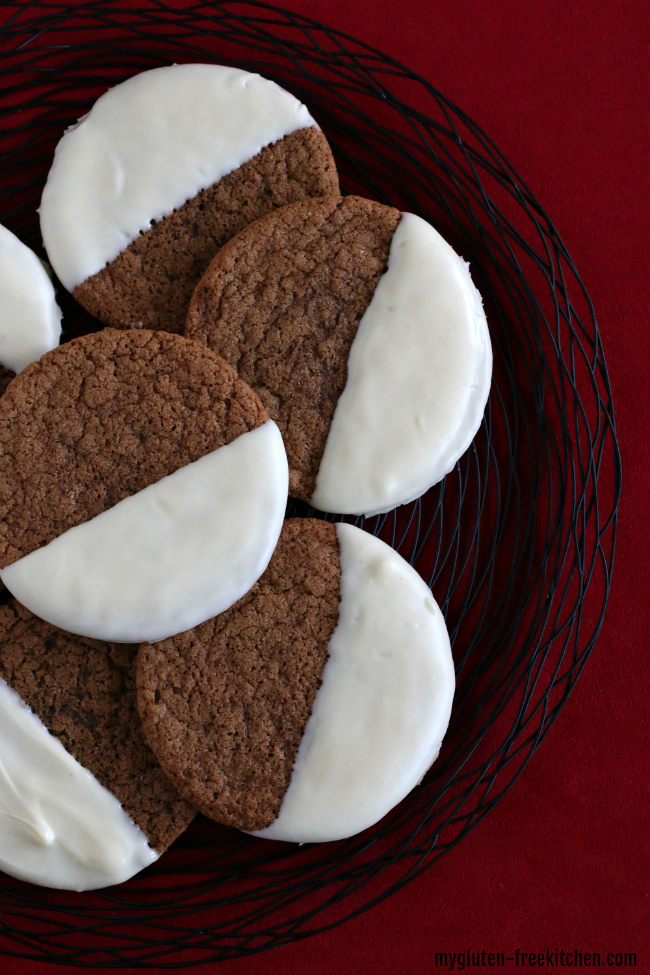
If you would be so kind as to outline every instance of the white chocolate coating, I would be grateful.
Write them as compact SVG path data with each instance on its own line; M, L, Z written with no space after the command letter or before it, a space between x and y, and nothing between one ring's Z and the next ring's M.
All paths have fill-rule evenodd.
M414 569L385 543L351 525L337 525L341 556L341 599L338 624L328 647L329 656L278 818L268 827L252 835L297 842L319 842L346 838L374 824L410 792L437 757L450 717L455 684L454 666L445 622L427 586Z
M468 448L481 423L491 384L492 354L488 328L480 296L471 279L467 265L425 220L404 212L391 242L388 266L361 321L349 355L347 383L336 407L311 503L322 511L374 515L415 499L444 477Z
M35 253L4 227L0 224L0 364L17 373L59 344L62 313L56 302L54 289L46 271Z
M0 868L12 876L44 886L81 891L122 883L156 860L159 854L149 846L146 836L129 817L113 794L103 787L94 776L74 759L5 681L0 680Z
M288 466L281 435L273 420L268 422L146 488L1 570L0 578L18 600L37 615L66 631L109 641L133 643L159 640L186 630L224 611L249 590L268 565L282 527L288 492Z
M106 92L83 119L65 133L58 145L43 194L40 210L42 236L50 261L62 283L69 291L117 257L142 231L256 155L262 149L300 128L316 125L304 105L274 83L255 74L219 65L185 64L149 70L131 78Z

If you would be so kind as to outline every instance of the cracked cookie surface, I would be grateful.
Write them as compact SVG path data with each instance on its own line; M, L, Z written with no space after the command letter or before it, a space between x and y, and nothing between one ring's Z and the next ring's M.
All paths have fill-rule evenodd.
M128 814L146 835L152 847L161 853L188 826L197 811L180 797L165 775L144 737L137 710L133 666L136 647L106 643L69 634L37 618L14 599L0 608L0 676L12 687L72 756L118 799Z
M307 500L311 498L336 404L346 384L348 356L360 321L387 266L391 240L401 217L398 210L358 197L332 197L289 205L246 227L217 254L194 292L185 327L186 336L206 345L227 360L256 392L283 435L290 468L290 495Z
M155 482L269 420L257 396L238 377L231 367L208 349L169 333L141 330L126 332L107 329L64 344L28 367L10 385L0 402L0 566L4 567Z
M246 225L275 209L298 200L338 193L338 176L330 148L323 133L313 125L296 131L261 150L257 155L212 186L205 189L142 233L102 270L88 278L75 288L74 296L82 306L106 324L119 328L143 327L181 333L194 287L218 250Z
M136 664L138 703L145 734L164 769L181 794L205 814L223 824L249 830L265 828L277 817L327 659L327 648L338 620L340 593L340 567L339 546L335 525L306 518L286 521L270 565L255 586L233 607L212 620L167 640L140 646Z

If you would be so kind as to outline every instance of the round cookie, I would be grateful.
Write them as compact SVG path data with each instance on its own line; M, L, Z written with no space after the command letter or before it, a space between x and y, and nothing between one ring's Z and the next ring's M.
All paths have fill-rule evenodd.
M383 542L353 526L305 519L287 520L269 568L249 593L226 613L170 640L140 646L136 664L138 705L147 739L177 790L213 820L270 838L301 842L329 841L352 835L379 820L418 783L437 756L449 720L455 680L450 645L444 621L425 583L403 559Z
M221 612L247 591L267 565L281 529L287 497L287 466L281 437L259 401L228 364L206 348L169 333L144 331L122 332L108 329L75 340L49 353L14 380L0 402L0 575L7 588L36 614L66 630L95 638L127 643L161 639Z
M29 364L57 346L60 338L62 313L55 300L54 288L44 267L36 255L4 226L0 225L0 396L4 392L12 378Z
M145 741L136 707L133 662L136 647L101 643L68 634L45 623L13 600L0 607L0 734L2 741L3 773L0 777L0 868L13 875L46 886L83 890L120 883L156 859L190 823L196 811L175 792Z
M414 499L449 472L470 443L480 425L490 386L492 358L488 329L480 298L464 262L425 220L359 197L333 198L291 204L245 228L216 255L192 297L184 334L204 343L228 360L257 393L283 434L290 467L290 493L322 510L370 515Z
M107 324L122 328L142 327L181 333L192 291L217 250L249 222L288 202L339 192L337 172L327 140L303 104L274 83L255 74L219 65L183 64L146 71L107 91L59 143L43 194L40 215L43 238L50 261L63 284L87 310Z

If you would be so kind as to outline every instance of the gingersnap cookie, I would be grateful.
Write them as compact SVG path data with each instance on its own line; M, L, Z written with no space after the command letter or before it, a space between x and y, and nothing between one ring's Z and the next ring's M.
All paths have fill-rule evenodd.
M238 69L208 64L183 64L146 71L110 89L59 142L43 194L40 211L42 235L50 261L63 284L86 309L105 323L120 328L143 327L181 333L192 291L216 251L249 222L282 205L305 198L339 192L337 172L327 140L303 104L272 81Z
M56 302L54 288L46 271L36 254L7 229L0 224L0 395L2 395L13 377L31 363L58 345L60 337L62 313Z
M177 794L146 743L137 713L133 669L135 647L107 644L72 635L47 624L13 600L0 607L0 739L2 755L0 782L0 868L11 875L45 886L84 891L123 882L155 860L191 822L196 811Z
M170 333L124 332L108 329L77 339L47 354L14 380L0 402L0 576L7 587L28 609L62 629L94 638L128 643L162 639L221 612L242 596L266 568L281 529L287 499L287 464L280 434L255 395L223 360L207 349Z
M316 842L345 838L377 822L419 782L438 754L450 716L455 680L449 640L442 615L424 581L395 551L377 538L352 526L305 519L287 520L267 571L245 597L219 617L158 644L141 644L136 663L138 705L146 738L178 792L212 819L269 838L300 842Z
M192 297L185 329L185 336L206 344L231 363L257 393L282 432L289 460L291 494L327 511L370 515L413 500L449 472L479 429L490 387L492 358L488 328L481 300L464 262L426 220L358 197L329 198L292 204L246 227L215 256Z

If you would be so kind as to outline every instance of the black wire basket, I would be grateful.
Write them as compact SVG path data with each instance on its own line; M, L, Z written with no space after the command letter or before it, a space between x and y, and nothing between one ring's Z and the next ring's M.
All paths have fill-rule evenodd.
M621 475L611 390L592 302L551 220L509 163L477 125L423 79L373 48L318 23L264 3L210 2L183 5L143 0L137 8L115 0L88 3L4 2L0 32L0 220L42 255L36 210L57 140L106 88L141 70L185 60L232 64L270 77L306 103L332 143L344 191L371 197L428 218L471 264L472 275L485 300L495 359L492 389L484 420L474 443L445 480L415 502L373 519L354 519L395 547L428 581L446 617L452 642L458 683L452 721L439 759L420 785L378 825L344 842L301 846L256 840L199 818L154 867L119 887L84 895L38 888L0 875L0 950L17 956L81 966L171 968L245 955L292 942L335 926L390 896L452 849L495 806L520 775L570 695L600 631L610 586ZM66 339L99 326L62 291ZM289 515L313 514L306 504L290 501Z

